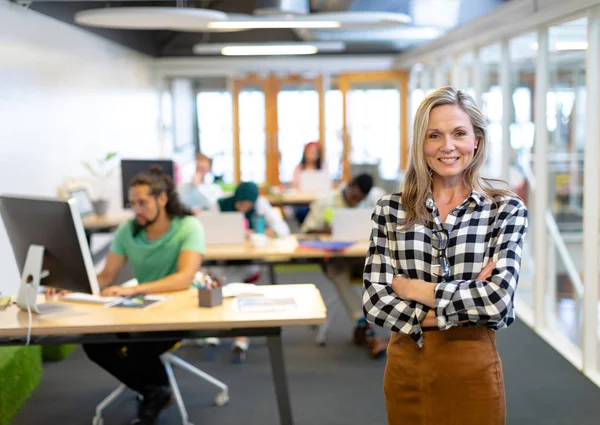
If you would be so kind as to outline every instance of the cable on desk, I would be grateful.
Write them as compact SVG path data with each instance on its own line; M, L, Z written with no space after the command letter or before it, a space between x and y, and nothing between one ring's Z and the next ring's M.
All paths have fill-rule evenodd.
M30 346L32 327L32 315L31 308L29 302L29 294L31 287L27 287L26 301L26 303L28 314L28 328L26 341L25 346Z

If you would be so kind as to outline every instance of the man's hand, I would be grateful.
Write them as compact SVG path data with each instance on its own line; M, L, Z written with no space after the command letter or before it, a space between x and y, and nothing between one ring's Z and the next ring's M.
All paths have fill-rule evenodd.
M62 296L71 293L72 291L63 290L59 290L55 288L49 287L45 287L44 294L45 292L45 298L48 299L54 298L56 296Z
M110 287L105 288L101 291L101 295L105 297L127 297L131 296L136 295L136 287L108 286Z

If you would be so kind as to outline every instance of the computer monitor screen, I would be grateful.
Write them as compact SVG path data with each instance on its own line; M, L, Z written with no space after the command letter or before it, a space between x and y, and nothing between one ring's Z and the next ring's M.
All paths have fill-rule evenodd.
M149 172L152 167L157 166L161 168L163 172L171 177L175 184L174 171L174 164L172 160L143 160L123 159L121 163L123 204L123 208L127 208L128 200L129 185L134 176L139 173L145 172Z
M0 196L0 214L10 241L19 271L22 275L30 245L44 246L42 269L48 272L47 276L41 279L40 284L46 286L73 291L99 295L99 288L82 221L74 198L67 200L14 196Z
M337 241L359 242L364 241L368 241L372 230L372 225L371 221L372 211L370 208L342 208L334 210L332 226L332 240Z
M92 201L87 189L83 188L80 188L69 191L70 197L74 198L81 216L83 217L93 213L94 209Z
M205 241L207 245L245 244L245 235L244 214L237 212L226 212L224 213L202 213L197 216L203 226L205 234Z

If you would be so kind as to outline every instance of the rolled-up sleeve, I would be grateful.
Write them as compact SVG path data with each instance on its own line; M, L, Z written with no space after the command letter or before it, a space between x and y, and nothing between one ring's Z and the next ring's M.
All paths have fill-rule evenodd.
M488 326L494 329L501 329L511 324L514 319L513 302L514 294L518 283L523 243L528 228L527 210L521 201L515 201L507 204L507 212L501 212L497 220L498 228L496 235L496 241L491 260L496 263L491 277L484 281L478 280L458 280L436 284L435 290L435 302L434 306L438 322L438 327L443 330L459 323L465 323Z
M384 327L396 332L400 332L409 335L419 346L423 344L421 322L425 317L429 308L414 301L406 301L399 298L392 290L392 279L396 273L392 265L390 242L387 232L385 197L378 202L372 215L372 229L369 247L364 269L363 280L363 309L366 319L373 324Z

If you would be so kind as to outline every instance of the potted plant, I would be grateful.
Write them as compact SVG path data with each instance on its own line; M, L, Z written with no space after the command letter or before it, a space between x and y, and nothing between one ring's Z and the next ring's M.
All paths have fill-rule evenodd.
M97 215L103 215L108 212L109 204L107 193L107 181L117 167L113 162L117 155L117 152L110 152L100 159L93 165L90 162L84 161L83 165L90 173L96 182L96 199L93 201L94 211Z

